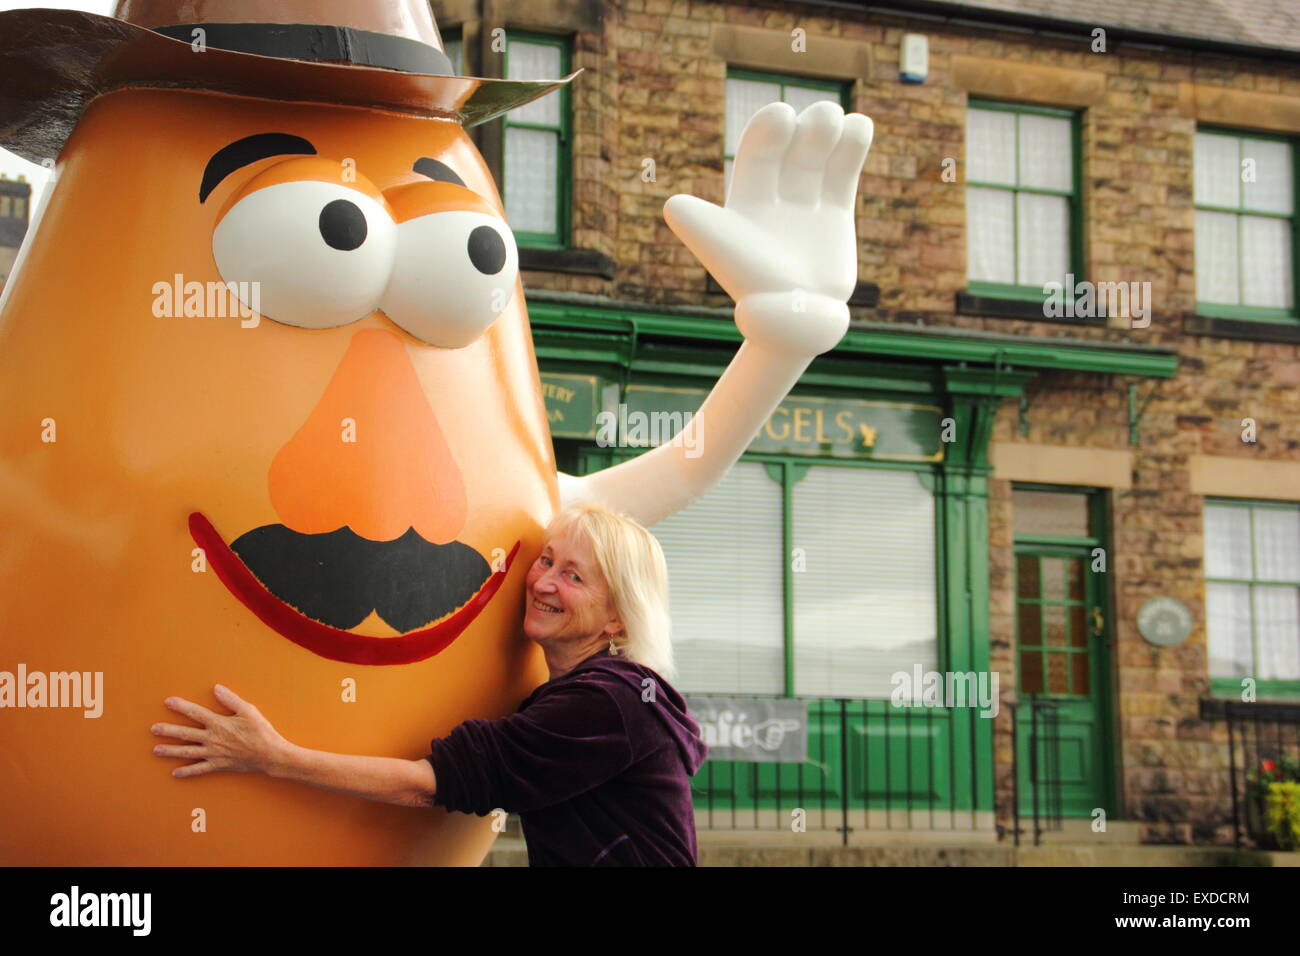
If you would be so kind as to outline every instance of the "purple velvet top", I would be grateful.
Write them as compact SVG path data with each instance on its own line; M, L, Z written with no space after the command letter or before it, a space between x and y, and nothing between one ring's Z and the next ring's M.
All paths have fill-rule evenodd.
M697 845L689 779L704 761L707 749L681 695L654 671L604 650L584 660L570 672L537 687L511 716L495 720L470 719L455 727L447 737L434 739L427 757L436 775L435 807L482 816L497 809L519 813L531 866L697 865Z

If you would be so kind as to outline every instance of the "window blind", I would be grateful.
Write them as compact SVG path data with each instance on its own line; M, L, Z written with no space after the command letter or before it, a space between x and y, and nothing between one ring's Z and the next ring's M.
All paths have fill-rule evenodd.
M888 697L893 689L891 677L896 671L934 670L937 662L936 546L934 497L915 472L813 465L793 489L793 546L803 549L806 568L793 574L795 685L797 695L844 697Z
M738 461L717 487L685 509L651 528L663 548L668 567L674 646L680 676L674 685L686 693L784 694L784 605L782 523L782 485L770 477L762 463Z

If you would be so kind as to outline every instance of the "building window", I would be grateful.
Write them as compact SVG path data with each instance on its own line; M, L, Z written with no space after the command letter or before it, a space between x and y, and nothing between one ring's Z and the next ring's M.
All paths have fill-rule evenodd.
M726 91L726 119L724 153L724 171L726 188L729 192L733 160L745 125L760 108L772 102L787 102L799 113L814 102L829 100L837 103L847 110L847 87L845 83L761 73L745 70L732 69L728 71Z
M1297 318L1294 288L1296 269L1295 165L1293 143L1282 137L1202 129L1195 135L1194 188L1196 241L1195 260L1198 312L1213 317L1289 322Z
M0 218L8 218L14 215L13 208L13 202L12 197L5 195L0 195Z
M507 218L520 245L550 248L568 247L570 187L569 89L565 87L506 114L503 118L503 159L502 186ZM511 31L507 34L504 73L508 80L554 79L567 75L569 68L568 42L560 38Z
M1215 691L1240 692L1240 678L1251 677L1260 682L1260 689L1300 693L1300 504L1230 500L1207 500L1205 507L1205 564L1210 677L1226 679L1216 683Z
M18 219L25 220L27 216L27 199L20 197L15 197L13 201L13 216Z
M1060 283L1069 299L1075 284L1067 280L1067 274L1082 279L1078 130L1077 114L1067 110L971 99L968 103L966 137L967 257L969 290L972 294L1042 301L1046 282Z
M892 674L937 668L936 502L922 471L749 459L738 462L719 485L685 510L658 523L652 529L664 549L669 570L673 636L680 676L675 685L686 692L887 699L893 690Z
M450 58L455 74L462 76L466 74L464 62L464 48L462 31L459 27L442 31L442 37L444 53Z

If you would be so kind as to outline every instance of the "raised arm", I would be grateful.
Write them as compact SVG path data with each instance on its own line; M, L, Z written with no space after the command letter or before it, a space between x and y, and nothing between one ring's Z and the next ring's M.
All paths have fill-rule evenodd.
M562 503L593 498L648 525L680 510L712 488L730 469L815 356L835 347L849 326L847 301L858 279L854 210L858 179L872 140L872 122L862 114L845 114L837 104L823 100L797 115L787 103L772 103L756 112L742 133L725 208L687 195L673 195L664 206L666 222L736 302L735 321L745 340L687 428L697 429L690 442L674 440L631 460L582 478L560 474Z

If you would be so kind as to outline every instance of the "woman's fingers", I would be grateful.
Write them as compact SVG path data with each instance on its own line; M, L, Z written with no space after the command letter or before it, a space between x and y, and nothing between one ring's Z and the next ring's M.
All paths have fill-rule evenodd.
M182 740L200 742L206 740L206 731L200 728L165 723L152 725L151 732L156 735Z
M170 697L165 700L165 706L206 726L215 719L218 715L200 705L179 697Z
M209 755L205 747L201 746L159 745L154 747L153 753L158 756L191 759L207 758Z
M210 761L205 760L198 763L176 768L172 771L172 775L179 778L197 776L203 775L209 773L214 772L220 769Z
M245 701L224 685L216 684L214 688L214 696L223 704L237 714L244 714L251 710L255 710L252 705Z

